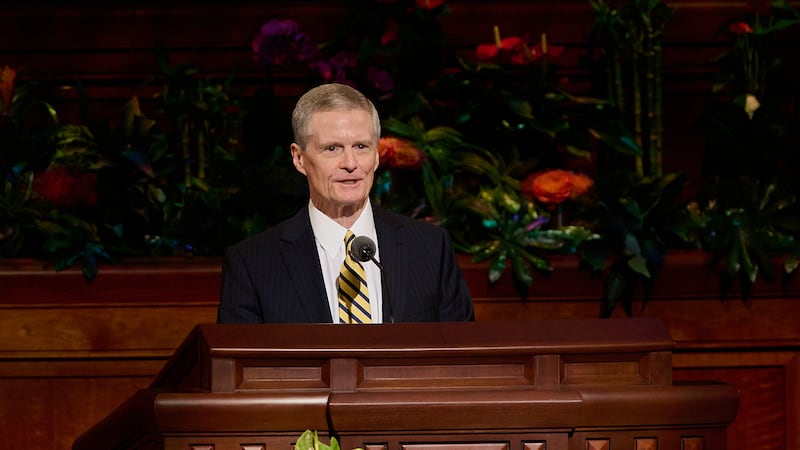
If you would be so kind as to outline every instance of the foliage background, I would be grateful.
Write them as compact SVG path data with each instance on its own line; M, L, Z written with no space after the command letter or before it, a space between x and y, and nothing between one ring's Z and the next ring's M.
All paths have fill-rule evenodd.
M685 173L661 173L659 140L658 122L637 122L637 104L651 117L659 114L658 61L644 61L659 45L660 30L670 26L670 8L656 1L591 2L596 32L583 48L558 48L536 29L521 37L487 32L485 44L466 57L454 53L440 24L450 11L446 2L359 2L327 42L312 42L300 26L252 31L270 41L271 54L253 49L265 72L258 92L237 92L234 72L229 79L209 78L190 66L172 64L166 51L156 54L160 69L147 84L158 93L145 113L140 97L120 106L119 122L95 117L88 95L77 123L62 123L56 91L65 88L82 95L82 85L50 86L40 80L20 79L3 105L2 128L4 187L0 211L2 256L54 259L60 268L81 263L88 280L95 276L100 262L142 255L220 255L224 247L291 214L305 202L304 181L288 164L288 107L276 100L276 71L292 71L307 87L325 81L351 82L373 98L384 116L385 134L402 140L393 155L386 155L374 194L375 203L448 227L460 249L488 262L491 280L510 268L524 293L531 281L532 270L550 271L549 254L578 254L589 270L604 271L608 280L603 302L609 310L629 299L634 285L652 280L669 248L703 248L719 256L731 279L751 283L758 275L768 276L766 260L785 255L787 273L797 266L796 183L788 170L796 159L796 64L770 54L769 37L793 28L797 14L783 2L752 2L731 23L749 23L753 33L731 35L731 53L720 58L719 75L731 82L717 90L718 99L698 127L709 139L703 187L687 196ZM759 41L764 68L758 94L762 106L750 118L741 104L743 73L735 69L743 36ZM558 169L590 177L591 189L553 204L535 193L533 177ZM588 89L573 82L560 68L559 59L575 51L582 53L586 72L592 75Z

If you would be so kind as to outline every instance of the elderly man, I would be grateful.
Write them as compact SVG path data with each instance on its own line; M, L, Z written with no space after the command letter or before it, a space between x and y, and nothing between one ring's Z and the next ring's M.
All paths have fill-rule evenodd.
M471 297L456 260L449 236L443 228L384 210L371 204L369 196L379 162L380 118L372 102L355 89L343 84L325 84L310 90L299 99L291 116L295 142L290 145L294 167L307 178L310 195L309 204L291 218L228 249L223 265L218 323L349 323L422 322L474 320ZM351 248L354 241L360 249Z

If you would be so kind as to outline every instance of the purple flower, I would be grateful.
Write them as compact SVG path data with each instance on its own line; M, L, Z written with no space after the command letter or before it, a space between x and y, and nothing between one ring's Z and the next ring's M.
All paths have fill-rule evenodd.
M367 78L370 85L382 94L390 94L393 90L393 79L391 75L387 70L381 69L372 66L368 68Z
M322 60L316 60L309 63L309 67L320 75L325 82L335 82L353 85L349 80L348 75L349 70L357 67L357 55L351 52L339 51L326 61Z
M532 222L526 227L526 231L530 232L540 226L549 222L548 218L544 216L539 216L537 219Z
M314 71L317 72L325 83L329 83L333 78L333 74L331 66L326 61L322 60L316 60L309 63L309 68Z
M344 51L338 51L329 59L329 63L332 68L334 72L339 73L346 72L350 69L357 67L358 62L358 58L356 54L352 52Z
M299 31L298 24L292 20L286 20L272 19L263 25L259 34L253 40L251 44L255 59L264 64L271 65L277 65L294 62L303 62L312 60L316 54L316 48L307 35Z

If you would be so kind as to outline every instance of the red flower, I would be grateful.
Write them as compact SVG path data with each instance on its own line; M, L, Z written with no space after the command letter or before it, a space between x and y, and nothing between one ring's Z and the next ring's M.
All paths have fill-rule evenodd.
M744 22L736 22L729 25L729 31L735 35L742 35L749 34L753 33L753 29L748 23Z
M399 23L395 20L391 20L387 23L387 27L381 37L381 45L385 47L389 44L396 41L399 37Z
M549 55L550 58L558 58L562 54L566 47L546 43L546 40L544 40L539 43L535 45L530 47L530 52L532 56L532 60L536 60L545 54Z
M416 0L416 7L419 9L432 10L444 4L446 0Z
M479 60L488 61L499 59L511 59L525 60L526 45L522 38L512 36L504 38L497 43L479 45L476 50L476 56Z
M61 207L77 206L81 205L86 206L97 205L96 174L85 172L72 172L65 166L56 166L39 173L34 180L33 187L34 192L40 199L51 202L55 205Z
M493 61L499 63L509 63L515 65L524 65L529 64L537 60L546 54L553 58L557 58L564 51L564 47L552 45L548 46L545 33L542 34L542 40L534 46L527 45L527 35L523 38L513 36L500 39L499 27L494 26L495 44L482 44L477 47L476 52L477 59L483 61Z
M553 207L563 202L568 198L575 199L579 196L587 192L593 184L593 180L584 175L564 170L551 170L543 172L535 173L528 176L521 182L521 188L524 194L537 199L543 203Z
M380 156L380 164L393 168L420 168L424 160L424 154L413 143L406 139L390 136L379 139L378 151Z

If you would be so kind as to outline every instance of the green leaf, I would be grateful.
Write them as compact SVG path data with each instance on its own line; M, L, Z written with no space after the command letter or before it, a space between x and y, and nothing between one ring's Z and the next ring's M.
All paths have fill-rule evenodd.
M641 248L638 239L633 234L627 233L625 236L625 246L624 253L627 255L637 256L641 256Z
M617 302L621 297L626 285L625 278L620 274L616 272L612 272L609 276L606 295L608 311L613 311L614 308Z
M732 275L739 272L741 265L740 257L741 249L738 240L734 240L730 248L728 253L727 260L728 265L727 272Z
M161 204L165 203L167 198L166 195L162 189L158 187L152 185L148 185L148 198L152 204Z
M800 264L800 258L795 255L787 255L784 264L784 270L786 274L792 273L796 270Z
M481 262L495 255L500 247L501 243L499 239L497 239L489 242L486 242L479 246L477 246L477 251L474 252L473 261L476 262Z
M499 185L495 190L495 198L503 208L505 208L508 212L515 213L519 211L521 204L517 195L514 191L503 185Z
M739 229L737 234L738 236L737 240L740 244L740 250L739 252L742 270L744 270L748 280L752 283L754 283L758 272L758 266L753 261L750 254L750 242L749 242L745 231Z
M154 178L155 174L150 163L145 155L138 151L131 149L127 149L122 152L123 156L134 164L135 166L149 177Z
M531 264L538 270L547 272L552 271L552 266L548 260L543 258L538 257L526 251L521 251L519 255Z
M305 430L297 440L295 446L295 450L340 450L340 447L335 437L332 437L330 445L323 443L319 440L318 433L315 431Z
M577 147L573 145L567 145L566 148L569 153L573 155L584 159L591 160L592 156L591 152L582 148Z
M296 450L315 450L316 433L306 429L297 440L295 447Z
M647 278L651 278L650 272L647 267L647 263L644 257L640 256L635 256L628 260L628 265L634 272L639 274Z
M531 286L533 280L531 271L529 266L524 262L519 253L514 252L511 256L513 274L514 278L526 286Z
M506 267L507 254L508 253L504 250L497 254L497 255L489 265L489 271L488 276L491 283L497 282L504 272Z

